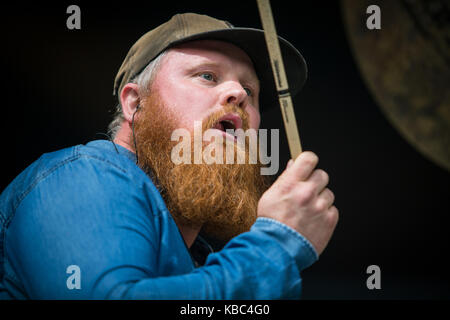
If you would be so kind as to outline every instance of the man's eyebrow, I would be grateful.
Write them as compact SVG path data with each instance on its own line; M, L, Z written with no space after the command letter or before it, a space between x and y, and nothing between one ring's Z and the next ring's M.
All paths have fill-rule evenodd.
M194 62L192 65L188 66L188 71L195 71L196 69L207 68L212 68L216 69L221 67L218 63L214 62L206 61L202 61L198 62Z

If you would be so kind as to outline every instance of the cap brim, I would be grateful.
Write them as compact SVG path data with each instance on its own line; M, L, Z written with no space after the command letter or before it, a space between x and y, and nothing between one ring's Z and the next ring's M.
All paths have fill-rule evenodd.
M248 28L233 28L228 29L217 30L201 33L186 37L171 43L171 46L194 40L217 40L229 42L237 46L246 52L251 59L253 63L261 85L259 98L261 112L275 106L279 106L277 92L263 30ZM293 98L302 88L307 78L307 66L304 58L296 48L286 40L278 35L281 52L289 85L289 92Z

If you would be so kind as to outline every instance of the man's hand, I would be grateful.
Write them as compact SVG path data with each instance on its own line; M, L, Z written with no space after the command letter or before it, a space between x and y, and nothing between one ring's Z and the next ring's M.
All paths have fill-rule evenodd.
M313 152L304 152L299 155L295 161L290 161L286 169L275 182L263 195L258 204L258 216L271 218L279 221L287 225L296 230L309 240L319 255L323 252L329 241L336 226L338 219L338 209L333 205L334 199L334 194L326 187L329 181L328 173L320 169L314 170L318 162L318 158Z

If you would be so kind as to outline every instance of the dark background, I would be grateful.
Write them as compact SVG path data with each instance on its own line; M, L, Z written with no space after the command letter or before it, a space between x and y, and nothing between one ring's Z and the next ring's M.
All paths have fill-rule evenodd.
M338 1L272 1L273 13L279 35L287 39L300 50L308 63L309 77L303 91L294 100L303 148L315 152L320 158L319 166L330 174L330 187L336 195L336 205L340 212L340 221L328 247L317 262L303 273L303 298L309 299L450 299L449 260L448 206L450 185L450 174L426 159L404 140L383 115L362 79L349 47ZM130 47L145 32L166 21L175 13L184 12L204 13L240 26L261 28L256 1L154 1L93 4L83 1L52 3L2 4L1 15L2 26L1 65L3 84L0 96L2 100L3 162L1 173L1 191L18 174L43 153L97 139L103 139L115 105L112 89L115 75ZM280 112L275 109L263 116L263 128L280 128L280 169L285 167L289 154ZM366 268L373 263L381 268L381 290L368 290L366 286ZM67 30L67 6L77 4L81 9L81 30Z

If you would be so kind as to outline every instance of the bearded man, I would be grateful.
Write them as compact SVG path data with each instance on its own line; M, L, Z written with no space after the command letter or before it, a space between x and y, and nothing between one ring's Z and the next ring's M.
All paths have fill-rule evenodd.
M243 145L225 129L258 130L260 122L260 110L276 104L276 95L262 30L234 28L231 24L206 16L189 13L179 15L141 37L131 48L116 77L114 91L119 101L115 118L109 127L113 140L95 141L44 155L25 170L5 190L0 197L1 238L0 293L4 298L25 299L250 299L299 298L301 291L301 271L317 260L331 237L338 219L333 193L327 188L328 174L316 168L318 157L311 152L305 152L293 161L270 188L261 174L261 162L251 163L252 149L248 137ZM177 142L172 133L182 128L193 134L199 121L203 133L209 131L212 139L201 142L201 152L214 145L214 157L220 148L233 151L232 161L242 156L246 162L192 163L174 163L173 158ZM300 53L285 40L279 38L294 95L306 80L306 65ZM201 234L227 243L219 252L205 252L201 248L210 248ZM182 150L183 156L199 157L193 143L189 150Z

